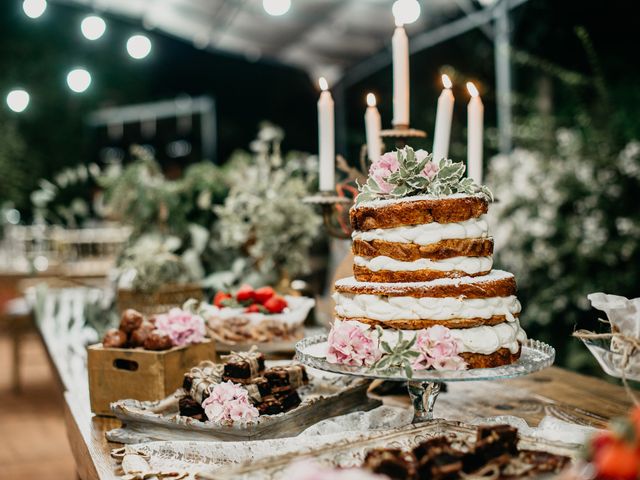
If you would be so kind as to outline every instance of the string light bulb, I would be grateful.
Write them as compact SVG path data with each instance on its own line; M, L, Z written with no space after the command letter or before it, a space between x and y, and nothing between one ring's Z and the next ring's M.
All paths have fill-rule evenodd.
M47 0L24 0L22 6L24 13L30 18L34 19L38 18L43 15L47 7Z
M419 0L397 0L393 3L392 12L397 26L414 23L420 17L421 11Z
M137 59L142 59L148 56L151 51L152 47L151 41L147 36L138 34L130 37L127 42L126 47L128 53L132 58Z
M287 13L291 6L291 0L263 0L262 4L265 12L272 16L281 16Z
M82 68L77 68L70 71L67 76L67 82L68 86L73 92L78 93L82 93L86 91L89 87L91 83L92 79L90 73L86 69Z
M84 37L89 40L93 41L98 39L103 36L106 30L106 22L100 17L95 15L91 15L84 18L81 23L81 31Z
M14 89L7 94L6 101L7 105L13 112L20 113L24 111L28 107L30 100L30 96L28 92L23 89Z

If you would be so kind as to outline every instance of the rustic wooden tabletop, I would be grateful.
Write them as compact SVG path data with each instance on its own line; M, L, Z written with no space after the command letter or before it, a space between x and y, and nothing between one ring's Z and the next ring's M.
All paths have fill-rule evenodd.
M602 428L610 418L622 415L630 408L631 402L623 388L599 379L578 374L557 367L553 367L529 376L506 380L452 383L447 385L447 390L441 393L435 407L435 417L468 422L474 418L501 415L511 415L523 418L533 427L547 414L574 423ZM55 339L42 328L42 337L53 365L58 374L66 402L65 418L69 440L77 466L78 476L84 480L117 478L117 464L110 456L111 450L121 445L108 442L105 437L105 432L121 425L117 419L95 416L90 412L86 374L76 360L68 357L68 350L59 349L59 338ZM407 395L390 395L383 398L386 404L409 407Z

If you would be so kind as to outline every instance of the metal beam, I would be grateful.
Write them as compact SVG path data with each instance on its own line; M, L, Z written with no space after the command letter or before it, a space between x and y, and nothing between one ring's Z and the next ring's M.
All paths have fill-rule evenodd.
M486 8L449 23L410 38L410 54L414 54L444 42L493 21L495 14L495 8L504 2L505 7L509 10L516 8L529 0L504 0L490 8ZM393 63L391 52L387 45L383 51L358 64L347 71L340 81L346 88L368 77Z
M510 31L509 12L507 4L507 0L499 0L495 10L495 25L494 48L496 87L497 117L499 145L500 153L507 154L511 152L512 148L512 114L511 109L512 105L511 90L512 90L511 79L510 44Z

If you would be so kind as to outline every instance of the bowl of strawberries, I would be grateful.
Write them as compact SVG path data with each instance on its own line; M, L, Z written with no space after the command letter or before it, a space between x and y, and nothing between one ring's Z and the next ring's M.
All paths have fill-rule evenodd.
M293 351L296 342L304 337L304 322L315 303L314 299L302 296L280 295L270 286L263 286L256 289L246 283L234 291L218 291L213 297L210 303L205 302L201 304L200 313L205 319L210 337L215 339L219 350L232 349L237 351L247 349L256 344L263 351Z

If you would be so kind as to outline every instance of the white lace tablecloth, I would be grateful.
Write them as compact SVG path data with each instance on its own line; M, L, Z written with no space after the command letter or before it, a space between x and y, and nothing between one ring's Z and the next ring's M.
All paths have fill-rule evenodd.
M358 412L322 421L306 430L297 437L268 440L237 442L211 442L177 441L151 442L124 446L125 453L129 455L142 455L147 459L149 471L162 474L172 472L180 475L180 478L192 478L195 473L216 468L226 468L272 456L276 453L280 455L295 453L301 454L346 439L355 441L386 430L399 428L411 424L413 412L409 408L382 406L368 412ZM523 419L512 416L476 418L471 424L509 424L518 428L522 435L573 444L584 444L587 438L597 430L595 429L566 422L547 415L536 428L530 427Z

